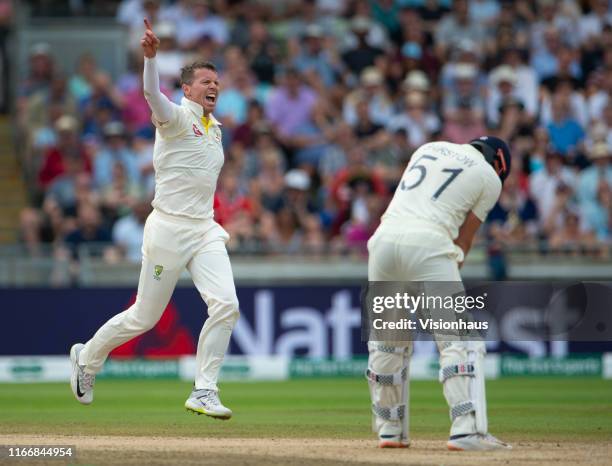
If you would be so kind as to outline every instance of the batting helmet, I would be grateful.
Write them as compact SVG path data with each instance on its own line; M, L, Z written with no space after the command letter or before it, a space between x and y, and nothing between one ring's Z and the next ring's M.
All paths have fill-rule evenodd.
M483 136L468 142L471 145L481 152L488 163L493 167L503 183L510 172L511 168L511 154L507 144L502 139L492 136Z

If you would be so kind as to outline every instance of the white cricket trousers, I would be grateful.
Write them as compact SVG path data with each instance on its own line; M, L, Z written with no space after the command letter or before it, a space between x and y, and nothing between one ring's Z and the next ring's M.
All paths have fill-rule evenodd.
M379 228L368 243L369 256L368 267L368 281L425 282L425 293L435 295L439 292L448 293L450 281L456 283L456 292L464 290L458 267L457 258L458 251L454 252L446 233L439 230L436 225L413 226L411 231L407 224L404 232ZM370 341L368 345L369 351L369 366L375 373L390 374L396 373L402 369L403 360L398 353L380 350L391 347L406 347L410 355L412 351L412 342L382 341ZM443 341L434 336L440 353L440 366L444 367L467 362L468 345L477 345L480 350L485 351L483 342L448 341L446 336ZM468 382L464 377L451 379L444 384L444 394L450 408L459 403L470 399ZM392 407L400 403L401 395L399 386L374 385L372 392L372 402L382 407ZM451 435L468 434L476 432L475 415L471 413L455 418L451 426ZM434 282L446 282L441 288Z
M100 371L109 353L115 348L154 327L159 320L170 299L182 271L187 268L196 287L208 307L208 316L199 337L196 360L195 388L216 390L219 371L230 340L232 330L239 315L238 304L230 261L225 246L229 236L225 230L212 219L200 220L177 217L153 210L145 224L142 250L143 256L136 301L131 307L107 321L86 344L80 354L79 364L84 365L86 372L95 373Z

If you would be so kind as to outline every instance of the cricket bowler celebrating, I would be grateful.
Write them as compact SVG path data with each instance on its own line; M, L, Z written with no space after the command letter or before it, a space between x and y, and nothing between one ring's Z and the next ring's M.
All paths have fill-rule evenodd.
M219 92L218 76L214 65L207 62L196 62L181 69L183 96L180 106L172 103L160 92L158 72L155 58L159 41L145 18L146 29L141 44L144 54L144 94L152 111L152 120L156 128L154 159L156 182L153 210L145 224L142 250L143 257L136 301L133 305L104 324L87 343L73 345L70 353L73 369L71 386L76 399L83 404L92 404L95 374L100 371L109 353L116 347L154 327L160 318L169 301L181 272L186 268L208 308L208 317L200 334L197 350L195 383L193 391L185 403L187 410L222 419L229 419L233 413L221 403L218 394L217 379L233 328L239 316L238 304L231 267L225 245L230 235L213 220L213 198L218 176L224 162L220 125L213 115Z
M507 144L499 138L485 136L465 144L434 142L423 145L413 154L393 198L381 220L381 224L368 243L369 256L368 277L371 282L379 281L462 282L459 270L470 248L476 232L499 198L503 182L510 170L511 157ZM486 349L482 341L443 341L436 336L440 357L440 380L449 407L452 424L447 446L449 450L487 450L511 448L488 433L483 362ZM369 361L366 375L370 386L374 429L378 434L380 448L396 448L409 446L408 421L409 412L408 379L412 342L368 341Z

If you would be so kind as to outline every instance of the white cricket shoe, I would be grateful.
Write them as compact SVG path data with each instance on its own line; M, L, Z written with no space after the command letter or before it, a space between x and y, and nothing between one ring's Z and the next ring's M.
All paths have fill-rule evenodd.
M490 434L482 435L484 434L467 434L469 435L451 436L448 441L447 446L448 450L455 451L482 451L504 449L512 449L511 445L503 442Z
M408 440L402 439L402 426L401 421L382 421L378 430L379 441L378 446L380 448L405 448L409 447L410 441Z
M217 419L226 420L230 419L233 414L231 410L223 405L220 400L217 391L208 389L201 389L199 390L193 390L190 396L185 403L185 408L189 411L199 414L203 414Z
M72 346L70 352L70 357L72 365L71 386L72 391L77 401L86 405L93 403L93 390L95 382L95 374L89 374L84 371L84 366L79 365L78 362L79 355L84 346L83 344L77 343Z

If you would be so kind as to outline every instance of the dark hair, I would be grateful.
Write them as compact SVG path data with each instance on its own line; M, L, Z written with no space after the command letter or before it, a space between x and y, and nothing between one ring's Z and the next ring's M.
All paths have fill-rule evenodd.
M216 73L217 69L213 63L206 61L197 61L193 63L185 66L181 70L181 76L180 83L189 85L193 83L194 74L197 69L208 69Z

